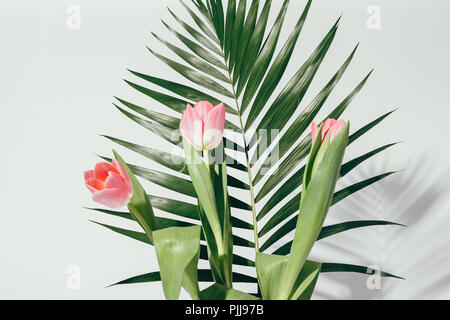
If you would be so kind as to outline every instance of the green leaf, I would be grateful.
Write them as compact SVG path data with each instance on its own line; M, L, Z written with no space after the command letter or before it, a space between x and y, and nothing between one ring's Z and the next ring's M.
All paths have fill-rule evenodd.
M196 217L191 217L192 213L187 211L182 213L183 206L189 206L189 204L173 200L156 197L150 197L153 208L158 208L161 202L164 202L163 206L169 212L179 216L188 218L199 221L199 217L197 212L198 208L194 206ZM158 217L154 217L154 230L158 230L173 227L180 227L193 226L194 224L173 219ZM92 221L120 234L125 235L137 240L141 241L141 239L146 237L144 233L137 232L108 225L101 224L94 221ZM119 212L110 210L98 209L90 209L102 213L122 218L134 220L129 212ZM252 242L238 236L233 236L233 241L236 246L240 246L253 248L255 246ZM181 207L173 209L167 209L166 202L170 202L173 208L177 202ZM241 223L245 223L244 222L235 218L231 220ZM205 240L203 236L201 240ZM150 242L145 242L150 244Z
M192 68L179 63L167 58L160 54L149 48L147 49L155 56L181 75L192 82L201 86L205 88L230 98L233 98L233 94L223 87L223 86Z
M239 246L254 247L253 243L244 239L239 238L239 240L244 240L238 242L235 236L234 238L232 232L231 211L228 190L227 165L224 161L224 150L221 146L222 154L221 163L215 163L210 165L210 176L214 186L214 190L216 194L216 205L221 223L224 249L223 247L224 254L221 258L222 268L225 281L224 285L232 289L232 264L233 244Z
M311 146L311 133L303 139L297 147L281 162L280 166L274 175L270 176L254 200L258 202L261 200L270 192L294 170L298 163L302 161L306 157L310 150ZM265 215L280 201L295 190L301 183L303 176L304 166L295 172L271 197L262 210L260 211L259 218L260 219ZM363 127L354 134L349 137L349 145L351 144L364 134L374 127L393 112L389 112ZM339 118L340 114L336 116Z
M154 209L158 209L175 215L181 217L187 218L195 220L199 220L197 212L197 206L189 203L184 202L166 198L154 196L149 196L151 204Z
M86 209L109 215L113 216L118 217L129 220L134 220L129 212L122 212L110 210L99 208L91 208L87 207L84 209ZM93 221L91 221L95 223L97 222Z
M185 4L183 0L180 0L180 2L188 12L189 14L200 29L212 40L216 43L218 43L218 41L217 37L212 31L203 21L204 20L197 16L186 4Z
M127 173L131 181L133 189L133 193L130 199L128 204L128 208L130 212L133 217L139 224L144 230L151 241L153 241L153 230L155 230L154 215L150 202L145 191L126 163L123 160L117 152L113 151L115 157L120 163L123 167Z
M241 107L241 111L243 114L257 90L265 74L274 54L281 31L284 20L289 2L289 0L284 0L282 7L275 22L261 51L249 78L245 91ZM238 85L238 96L240 93Z
M283 289L283 284L281 280L286 271L288 264L288 257L284 256L269 255L262 253L256 253L256 263L257 277L262 296L264 300L276 300L280 299L280 296Z
M181 42L200 58L212 65L226 71L227 69L223 62L217 58L207 50L202 47L194 42L185 37L172 28L167 24L163 20L163 23L167 29L173 33ZM190 58L191 61L187 61L186 58L188 53L183 50L183 52L180 51L180 49L161 39L153 34L157 39L161 41L170 49L190 64L194 61L196 63L191 65L200 70L206 66L200 62L196 59ZM202 68L198 68L199 65ZM224 81L227 81L226 77Z
M260 232L260 237L270 231L296 211L301 198L301 193L291 200L272 217L266 225ZM333 205L343 200L350 195L359 191L391 175L393 173L386 173L363 181L347 187L335 193L332 200L331 205ZM294 230L297 223L298 216L295 216L291 219L271 235L261 248L261 250L266 249L291 231Z
M161 172L137 166L131 165L129 167L135 175L173 191L196 198L197 196L191 182L185 179ZM150 159L162 163L159 161L153 158L157 156L152 153L151 149L126 142L118 139L107 137L113 141ZM230 196L230 203L231 207L248 211L250 211L251 207L243 201ZM242 188L242 184L229 176L230 186L238 188ZM178 172L187 173L187 167L184 167ZM111 159L106 157L102 157L105 161L110 161ZM175 161L183 161L185 160L176 158ZM245 185L243 189L246 189Z
M249 300L259 300L258 298L252 295L233 289L231 289L219 284L213 284L213 285L204 290L200 294L200 300L238 300L242 301Z
M244 56L246 59L246 53L248 49L250 39L252 35L255 28L258 11L260 0L253 0L250 7L240 39L240 40L237 46L233 48L234 50L233 55L234 61L230 61L230 68L234 68L233 84L236 84L241 69L244 62Z
M165 45L172 51L176 54L191 66L201 71L210 76L222 81L227 82L228 80L224 75L215 68L208 63L186 51L164 40L158 36L156 34L152 33L154 37ZM200 46L196 46L200 48Z
M365 77L352 91L325 119L331 118L334 119L339 119L344 112L348 107L350 104L362 89L363 88L373 72L373 70L371 70Z
M223 249L221 224L219 220L219 214L216 202L216 198L214 188L210 178L210 173L207 167L198 153L190 144L183 139L185 152L186 164L200 204L205 213L207 220L215 239L219 251ZM220 252L219 255L224 254L224 252Z
M160 271L143 274L129 278L126 279L113 284L107 287L112 287L117 285L132 284L144 283L157 282L161 281L160 272L158 272Z
M376 273L376 270L370 269L372 268L357 265L337 263L323 263L322 266L321 272L323 273L336 272L350 272L366 274L372 275ZM399 279L404 280L404 278L395 275L382 271L381 270L380 275L383 277L387 277Z
M180 119L178 118L169 116L161 113L155 112L145 108L136 105L132 103L122 99L115 97L118 101L128 108L145 117L150 120L154 121L168 128L175 130L179 129Z
M405 226L400 224L388 221L380 221L365 220L361 221L351 221L337 224L329 226L323 227L318 237L317 241L349 230L366 227L373 226L386 225L401 226ZM274 254L283 255L288 255L291 249L292 241L290 241L275 251Z
M346 272L359 273L373 275L376 271L371 269L368 267L347 264L337 263L323 263L321 267L321 273ZM110 286L126 284L147 283L160 281L160 277L159 272L151 272L126 279L116 283ZM251 277L244 275L235 273L233 276L234 282L243 282L247 283L252 282L257 282L256 278ZM198 277L200 282L212 282L212 276L210 270L199 270ZM405 280L403 278L381 271L381 276L388 277ZM318 263L316 262L311 262L312 263ZM310 261L306 262L309 263Z
M356 52L357 47L356 47L341 67L327 84L295 120L285 133L281 138L278 144L277 153L280 160L292 146L294 144L298 141L303 133L309 128L312 121L321 109L336 86L344 74L353 58ZM275 115L276 110L275 109L269 109L265 117L266 121L262 120L258 126L257 132L268 124ZM259 154L262 154L265 150L260 143L258 147L259 152L255 152L252 161L253 164L257 162ZM291 101L294 107L296 103L289 99L288 106ZM269 141L275 138L272 134L268 139ZM257 176L254 181L259 181L259 176ZM269 159L274 154L270 154ZM291 110L287 110L287 112L291 112ZM284 127L283 123L280 124Z
M196 197L195 191L193 187L191 182L183 178L157 171L137 166L131 165L130 164L130 168L134 174L150 182L154 183L167 189L182 194L193 197Z
M163 126L156 122L152 122L141 118L127 111L116 105L115 106L118 110L128 118L140 125L171 143L176 145L180 143L181 139L179 135L174 134L174 130L170 128Z
M126 80L123 80L130 86L138 91L159 102L169 108L179 113L183 113L186 108L187 104L190 102L173 97L166 94L155 91Z
M100 223L95 221L91 221L94 223L101 226L106 228L114 232L119 234L149 245L153 245L153 243L148 237L145 233L126 229L105 224ZM155 217L155 221L156 229L162 229L173 226L185 226L190 225L179 221L157 217ZM254 266L253 261L235 254L233 254L233 264L244 266ZM200 253L200 259L204 260L208 260L208 256L207 247L201 244ZM237 243L244 240L236 236L233 236ZM204 238L202 235L201 239L203 239Z
M308 166L312 167L311 179L310 183L303 186L302 197L300 203L300 210L286 272L286 276L283 280L283 289L281 293L281 298L288 298L293 288L294 283L298 276L319 234L330 206L342 161L348 143L349 127L349 122L346 125L330 144L330 139L331 133L329 132L318 151L316 157L312 152L311 157L308 161Z
M318 134L312 144L309 158L305 166L305 172L303 176L302 186L302 190L306 193L313 174L313 170L319 162L318 157L319 154L329 151L331 147L327 145L322 143L322 137ZM322 132L323 124L318 128L318 132ZM331 156L335 156L335 154L331 153ZM330 176L331 179L334 176ZM325 143L328 141L323 141Z
M211 96L197 90L191 87L170 81L140 73L135 71L129 70L133 74L137 76L142 79L159 86L192 101L208 101L215 105L222 103L223 102ZM227 112L231 114L237 114L236 110L235 110L229 106L225 105ZM182 113L186 110L187 102L183 102L183 105L179 112ZM143 92L145 88L140 87Z
M396 172L389 172L384 174L362 181L337 192L333 198L332 202L332 206L333 205L339 202L356 192L389 176L395 173Z
M212 163L210 159L210 155L208 151L203 151L203 159L190 143L183 139L186 162L188 167L190 176L198 197L200 210L200 216L205 235L211 254L211 262L213 274L218 281L217 282L232 288L232 260L233 242L237 245L252 246L253 244L247 240L240 243L233 241L232 233L230 201L228 194L227 173L226 164L224 158L223 146L220 146L222 158L220 163Z
M268 178L264 185L264 192L272 190L292 172L300 162L302 160L307 156L310 150L311 146L311 136L304 138L299 145L296 146L292 151L284 160L280 161L280 163L273 175ZM253 182L256 185L261 181L264 176L263 172L259 171ZM262 199L261 195L258 200Z
M322 267L321 263L309 261L306 261L298 277L294 286L294 291L291 296L289 300L310 300L312 295Z
M245 129L249 129L260 113L279 83L287 67L304 24L311 4L311 0L309 0L293 31L270 68L261 86L253 104L246 122ZM243 105L248 104L246 98L254 96L244 95L244 100ZM322 57L319 61L318 65L326 54L322 53ZM311 72L311 80L315 73L316 72ZM267 116L270 113L266 113Z
M189 218L195 220L199 220L198 213L198 207L192 204L171 199L163 198L154 196L150 196L150 200L153 208L177 215L177 216ZM239 228L243 229L252 230L252 225L236 217L231 217L232 224L234 228ZM251 246L251 241L247 245Z
M381 221L367 220L362 221L351 221L337 224L325 227L323 227L319 236L318 239L319 240L350 230L358 228L366 227L371 226L388 225L397 226L404 226L404 225L388 221Z
M102 136L122 146L135 152L168 168L178 172L186 172L186 167L184 164L184 158L180 157L173 154L149 148L142 146L129 142L108 136Z
M174 14L172 10L168 9L171 14L178 23L196 40L210 50L216 54L220 56L222 53L218 47L218 46L214 44L199 32L192 27L181 19L175 14ZM184 38L180 39L182 42L185 37L182 37Z
M157 209L176 215L180 217L188 218L194 220L199 220L198 213L198 207L192 204L184 202L166 198L154 196L149 196L150 202L153 208ZM88 209L97 211L103 213L112 215L128 219L133 219L128 212L121 212L109 210L93 208L88 208ZM235 228L245 229L250 230L254 230L252 225L236 217L231 217L232 225ZM249 247L254 245L250 242L248 242ZM154 218L158 219L157 217Z
M273 0L266 0L263 8L259 18L254 29L245 52L245 61L240 56L239 62L234 71L234 84L239 77L239 85L237 91L237 95L239 96L248 80L248 79L257 59L259 54L266 29L271 6ZM248 42L248 39L243 40Z
M153 196L149 196L151 204L154 209L158 209L181 217L187 218L198 221L199 219L197 211L197 206L187 203L175 200L159 197ZM121 212L117 211L94 208L87 208L95 211L102 213L126 219L134 220L129 212ZM157 226L159 221L154 221ZM161 218L155 217L155 220L157 220Z
M228 59L230 53L231 45L233 38L233 34L234 24L236 16L236 0L229 0L228 3L227 7L226 20L225 33L224 52L225 58Z
M153 272L131 277L113 284L108 287L119 285L144 283L157 282L161 281L159 270L158 272ZM233 278L234 282L239 283L254 283L257 281L256 278L252 277L242 274L237 273L233 273ZM198 278L199 282L213 282L213 278L210 269L199 269L198 272Z
M233 32L230 50L229 66L229 70L233 70L232 69L235 63L237 51L241 37L245 19L246 7L246 0L239 0L239 4L237 10L236 16L234 21Z
M300 143L293 151L291 151L287 158L280 163L281 170L278 170L276 174L267 181L256 198L256 202L260 200L277 185L279 181L283 180L289 173L289 168L292 168L293 164L298 163L307 156L311 143L311 136L309 133ZM329 118L338 119L346 109L354 98L360 91L368 79L371 73L369 73L359 84L322 122ZM291 131L288 135L284 134L280 141L277 156L280 160L284 154L292 147L288 145L289 142L287 137L292 133ZM264 177L260 172L255 176L254 183L256 184ZM291 137L291 143L295 143L294 138L300 138L299 131ZM366 132L374 127L369 125L363 128L367 128ZM354 141L353 136L351 136L349 144ZM253 163L257 159L252 159ZM269 157L273 157L272 153ZM296 124L294 123L291 128ZM284 175L281 178L280 175Z
M340 176L343 177L359 165L365 161L371 158L375 155L391 147L396 145L398 143L391 143L376 149L365 154L348 162L342 166L340 173Z
M114 232L125 236L144 243L146 244L153 245L153 241L149 239L149 237L144 233L125 229L113 226L100 223L95 221L90 221L96 224L106 228Z
M209 6L211 19L213 22L215 31L218 38L222 47L223 47L225 39L224 34L225 21L224 16L223 5L221 0L208 0L207 3Z
M216 23L215 22L213 19L210 3L207 2L207 6L206 7L202 0L191 0L200 12L206 19L213 28L215 28ZM210 0L206 0L208 1Z
M193 299L198 299L199 291L197 269L199 257L200 240L201 226L194 226L192 227L185 227L167 228L153 232L155 250L157 255L160 268L160 273L165 295L168 300L178 300L182 285Z
M387 113L382 116L371 122L367 125L362 128L350 136L349 141L349 145L355 141L360 137L366 133L371 129L377 125L394 112L397 110L394 110Z

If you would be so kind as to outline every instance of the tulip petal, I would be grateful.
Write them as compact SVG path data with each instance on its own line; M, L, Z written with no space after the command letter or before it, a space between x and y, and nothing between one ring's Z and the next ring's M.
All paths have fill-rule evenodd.
M90 171L85 171L84 173L84 177L85 181L89 179L94 178L94 171L92 170L88 170Z
M96 192L100 191L104 189L104 182L101 180L97 179L93 177L94 178L89 178L85 180L86 187L93 193Z
M330 143L331 143L341 130L345 127L346 123L344 120L339 120L334 123L334 125L330 128L331 134L330 139Z
M132 183L130 178L120 162L117 160L115 159L111 162L113 162L113 164L117 169L124 182L128 192L131 194L133 191Z
M123 190L124 192L128 194L129 189L124 180L120 175L112 172L111 171L108 177L105 182L105 189L114 189Z
M206 150L210 150L214 149L219 146L221 142L223 137L223 133L225 125L225 108L223 103L217 106L211 111L209 112L205 126L203 141L204 147Z
M110 208L115 209L125 206L128 202L131 196L122 190L114 189L104 189L106 190L99 191L94 193L92 197L93 200Z
M190 105L187 105L187 109L184 112L181 117L180 126L180 130L181 134L184 138L185 139L191 143L191 133L189 113L189 109L192 108Z
M107 162L101 162L97 164L96 165L94 171L94 177L102 181L105 181L108 176L108 174L111 170L111 172L119 173L117 169L111 164Z
M322 130L322 143L328 133L328 132L332 126L333 127L336 122L336 120L334 119L327 119L324 124Z
M183 114L181 119L180 126L181 135L192 145L198 150L203 150L203 143L202 139L203 131L203 123L201 119L195 110L189 105L187 105L187 109Z
M206 101L200 101L195 105L194 109L197 113L203 123L206 123L207 121L208 115L214 108L214 107L210 102Z
M314 121L311 126L312 136L312 143L314 144L315 139L316 139L319 128Z

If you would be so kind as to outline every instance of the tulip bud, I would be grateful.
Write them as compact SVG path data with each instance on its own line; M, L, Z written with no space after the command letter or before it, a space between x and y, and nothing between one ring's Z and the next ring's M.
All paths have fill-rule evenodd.
M325 157L330 157L330 155L327 155L330 148L333 142L341 131L346 127L347 123L343 120L327 119L321 128L321 130L313 121L312 126L312 133L313 143L307 170L305 176L306 178L304 186L305 188L307 186L312 175L317 169L320 164ZM321 134L320 140L317 136L320 130ZM342 147L345 149L346 145Z
M186 110L183 114L181 119L180 126L181 135L198 151L208 150L212 150L218 147L222 140L225 124L225 108L223 103L222 103L215 107L210 102L202 101L196 104L194 108L188 104Z
M133 189L131 181L127 173L119 161L113 159L112 164L107 162L101 162L96 165L94 170L87 171L84 173L85 183L87 187L92 193L93 200L113 209L122 207L128 204L133 193Z
M305 170L303 181L300 208L296 229L283 284L283 289L281 298L286 299L290 296L296 280L301 271L308 256L321 230L330 206L346 148L348 143L349 129L349 123L342 120L337 121L329 118L320 129L314 123L312 129L313 143L308 161ZM319 130L322 135L318 137Z
M322 143L325 139L326 135L330 132L330 142L331 144L337 135L342 129L346 124L347 123L343 120L327 119L324 124L321 131L322 134L321 139ZM315 139L316 139L319 129L319 128L313 121L312 126L312 142L314 143Z

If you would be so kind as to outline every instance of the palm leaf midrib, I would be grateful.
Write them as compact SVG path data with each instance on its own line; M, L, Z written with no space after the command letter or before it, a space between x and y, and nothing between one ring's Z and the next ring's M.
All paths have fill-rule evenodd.
M218 39L212 39L220 48L220 57L223 61L227 68L227 74L225 75L226 83L230 86L233 97L232 98L235 104L235 109L239 122L239 128L238 128L241 133L243 141L243 146L246 159L246 163L245 164L248 176L248 184L250 196L252 213L255 249L258 253L259 249L259 246L257 224L257 216L254 191L253 180L251 169L249 151L247 140L245 133L245 128L241 111L239 102L239 98L236 92L236 87L233 81L233 68L230 64L228 58L227 60L224 46L219 43Z

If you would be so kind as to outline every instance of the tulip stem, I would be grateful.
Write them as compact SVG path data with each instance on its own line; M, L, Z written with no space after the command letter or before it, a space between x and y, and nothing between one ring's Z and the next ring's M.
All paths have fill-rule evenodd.
M210 163L209 154L208 150L204 150L203 153L204 162L208 170L209 173L210 171Z
M228 71L229 80L231 85L235 102L239 120L240 124L240 129L242 134L244 145L244 149L245 153L247 170L249 182L249 189L251 201L251 205L253 221L254 240L255 248L255 252L259 254L259 246L258 233L257 220L255 199L254 192L253 181L250 163L250 159L248 151L247 139L246 139L242 116L235 88L230 71Z

